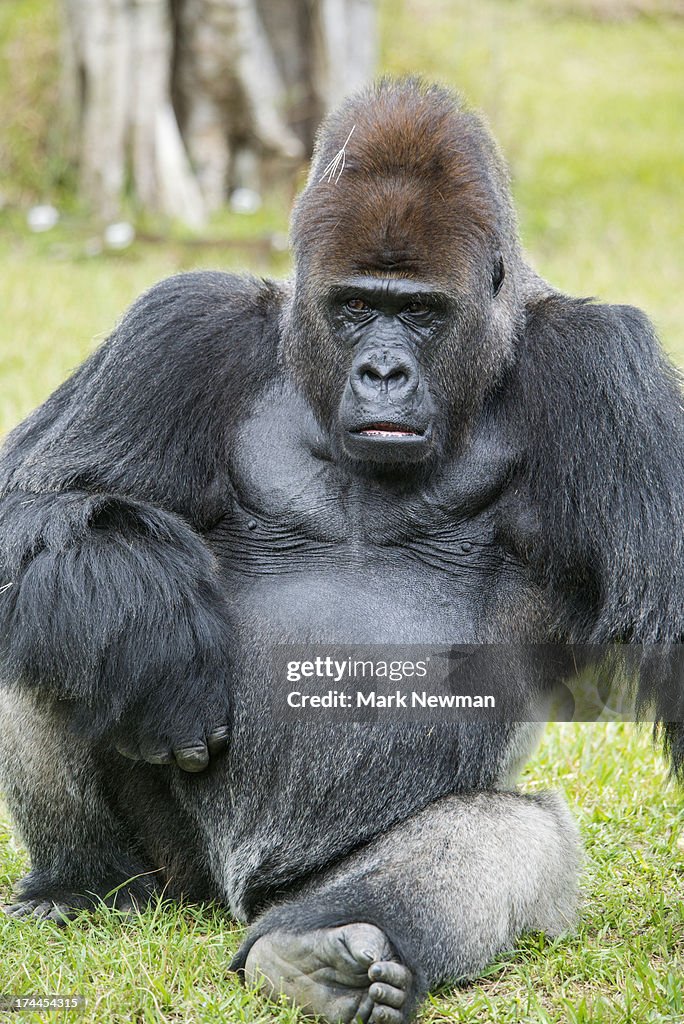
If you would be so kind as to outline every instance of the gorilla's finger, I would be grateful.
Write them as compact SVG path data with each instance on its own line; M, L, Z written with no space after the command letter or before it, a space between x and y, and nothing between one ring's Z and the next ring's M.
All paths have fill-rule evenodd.
M207 736L207 744L210 754L214 755L224 750L228 744L229 734L229 730L228 726L222 726L213 730Z
M158 765L166 765L174 763L174 757L173 752L169 749L165 750L160 750L153 752L148 752L144 753L144 760L148 763Z
M123 743L117 743L114 748L124 757L130 760L137 761L142 759L139 747L137 745L131 744L124 745Z
M184 771L193 773L202 771L209 765L209 752L205 743L200 743L196 745L173 749L177 765Z

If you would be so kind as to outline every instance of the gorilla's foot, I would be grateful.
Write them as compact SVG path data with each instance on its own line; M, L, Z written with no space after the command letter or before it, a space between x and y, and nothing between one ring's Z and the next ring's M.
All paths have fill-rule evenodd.
M39 921L49 921L63 926L85 909L93 910L102 904L123 913L136 913L148 904L153 889L137 879L130 879L128 883L118 885L114 882L78 893L50 885L41 885L29 874L20 888L20 897L14 903L0 907L4 914L15 919L31 919Z
M306 1014L318 1016L329 1024L403 1024L409 1018L403 1009L412 979L409 969L392 959L392 950L383 932L371 924L353 923L334 928L323 928L300 934L281 931L271 932L257 940L248 954L245 966L245 978L275 1000L282 993Z

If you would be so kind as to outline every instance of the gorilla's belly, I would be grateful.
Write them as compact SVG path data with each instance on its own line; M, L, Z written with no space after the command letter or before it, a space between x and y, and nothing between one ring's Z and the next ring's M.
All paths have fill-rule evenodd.
M234 637L233 722L230 750L206 779L181 780L191 791L194 810L201 789L213 872L236 912L242 913L278 887L324 865L440 797L461 790L491 788L510 770L511 727L493 722L446 722L442 725L375 723L289 721L273 708L274 687L291 688L284 677L277 678L275 650L279 644L420 644L479 641L482 596L452 583L448 594L433 576L421 581L398 570L393 574L349 566L330 571L329 565L324 574L312 571L231 580Z

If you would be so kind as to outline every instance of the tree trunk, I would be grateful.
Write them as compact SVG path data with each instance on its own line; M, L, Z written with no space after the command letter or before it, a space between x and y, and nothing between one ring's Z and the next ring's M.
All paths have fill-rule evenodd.
M68 32L69 70L76 76L70 92L77 97L79 104L77 119L80 141L79 145L81 186L83 193L98 209L105 219L110 219L117 210L125 179L125 142L127 126L128 94L128 72L131 61L131 43L127 0L100 0L90 3L79 0L66 0Z
M166 0L136 0L131 8L131 20L135 43L135 61L132 68L130 110L132 178L135 184L136 198L144 208L160 212L182 220L193 226L200 226L204 219L204 201L187 157L171 101L173 38L169 8Z
M362 86L368 80L369 70L374 66L377 47L375 11L373 0L323 0L315 6L318 17L318 45L314 47L315 64L315 79L318 97L324 108L329 109L338 104L346 95Z
M291 175L311 147L315 126L327 108L371 76L376 55L374 0L64 0L64 94L73 112L71 119L78 157L82 192L100 218L108 222L119 216L127 187L137 206L199 227L207 213L222 205L236 186L260 191L265 168L276 166L281 176Z

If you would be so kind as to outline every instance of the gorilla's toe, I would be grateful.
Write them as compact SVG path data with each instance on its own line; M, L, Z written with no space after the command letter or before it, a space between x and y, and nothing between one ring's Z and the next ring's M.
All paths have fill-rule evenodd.
M30 918L40 921L50 921L61 926L66 924L75 916L78 911L62 903L56 903L50 900L29 899L0 908L4 914L15 919Z
M405 1005L412 980L411 972L403 964L389 960L381 960L373 963L370 967L368 973L370 981L369 996L375 1002L369 1018L369 1024L401 1024L406 1019L402 1009Z

